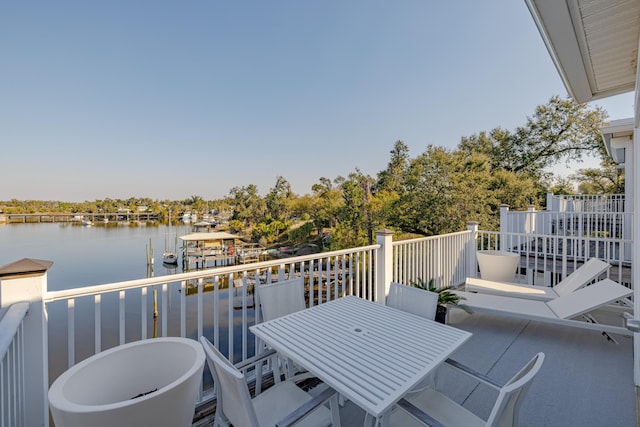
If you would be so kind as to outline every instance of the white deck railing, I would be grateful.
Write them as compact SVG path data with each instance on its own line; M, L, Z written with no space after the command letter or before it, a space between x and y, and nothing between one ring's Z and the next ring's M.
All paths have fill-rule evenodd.
M616 282L632 287L632 264L624 260L631 259L632 240L626 239L619 239L594 235L580 236L555 235L539 234L478 231L478 250L495 249L504 250L521 254L520 273L526 276L526 280L531 284L549 285L554 284L563 279L583 262L593 257L601 259L611 264L612 268L608 271L608 276Z
M594 236L624 239L631 236L632 213L619 212L559 212L530 210L521 212L504 211L501 220L501 230L518 233L532 233L559 236Z
M564 212L625 212L625 194L587 194L565 195L554 195L550 193L547 196L547 211Z
M374 294L374 270L377 245L257 263L215 268L165 276L59 291L48 292L44 295L49 325L49 354L66 356L49 359L50 378L54 378L79 361L108 348L128 342L159 336L177 336L197 339L206 335L234 363L254 356L257 341L249 332L249 326L260 321L259 296L255 285L302 276L305 280L310 306L348 294L372 299Z
M165 276L51 292L47 291L46 272L27 276L0 278L0 296L7 287L15 293L27 288L33 291L23 299L31 301L27 332L15 334L17 327L9 325L6 315L0 326L0 338L10 332L19 342L26 341L24 354L36 355L37 360L21 361L20 350L3 351L0 396L15 395L16 399L1 405L15 409L2 409L2 427L21 424L5 421L7 410L14 416L29 402L28 415L48 426L47 393L49 384L69 367L96 353L124 343L157 336L208 337L234 363L253 356L258 344L248 327L261 320L258 284L266 284L294 277L305 277L308 305L314 305L346 295L354 295L383 303L389 282L396 281L408 284L422 278L426 283L432 278L438 287L461 285L466 277L477 275L476 249L501 248L521 253L524 264L533 276L555 273L564 276L567 266L592 256L607 260L624 259L628 241L585 236L581 238L478 231L476 222L466 231L439 236L393 242L392 234L386 231L378 233L376 245L264 262L215 268ZM618 270L610 273L615 281L624 282L627 267L620 262ZM211 397L210 387L203 383L199 396L201 401ZM13 393L22 383L26 384L23 392ZM11 364L5 364L5 354L11 354ZM37 425L28 420L23 425ZM40 369L30 369L39 363Z
M29 302L14 303L0 321L0 426L15 427L25 426L26 400L25 390L24 335L23 320L29 308Z
M437 288L454 286L458 286L464 283L471 264L475 262L475 251L469 245L475 246L475 236L472 230L461 232L415 239L393 242L393 281L409 285L421 279L427 284L431 279Z

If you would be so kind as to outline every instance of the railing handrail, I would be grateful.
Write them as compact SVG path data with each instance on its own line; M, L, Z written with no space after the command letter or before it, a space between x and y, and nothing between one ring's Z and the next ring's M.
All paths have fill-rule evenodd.
M538 233L516 232L510 231L506 232L483 230L479 230L479 233L484 235L501 236L501 235L522 237L524 239L530 239L542 238L554 240L565 240L578 239L595 241L625 243L632 243L633 239L627 238L610 237L595 235L584 236L572 235L551 235L543 233Z
M29 308L29 302L20 302L11 305L2 319L0 319L0 359L2 361L13 341L15 334L18 330Z
M472 232L468 230L463 230L463 231L448 233L439 235L429 236L418 238L413 238L401 240L393 241L391 246L397 246L409 243L418 243L426 241L443 239L441 238L445 237L468 234Z
M56 291L47 291L43 298L46 303L55 301L86 296L90 296L117 291L122 291L167 283L201 279L213 276L220 276L249 270L253 271L265 268L276 267L283 264L307 262L325 258L350 254L360 251L366 251L378 249L381 245L376 244L360 247L293 257L260 262L220 267L215 267L191 272L118 282Z
M632 212L612 211L509 211L509 215L529 215L533 214L542 216L571 215L592 215L596 216L603 215L632 215Z
M616 198L621 199L625 197L625 194L619 193L609 193L595 194L591 194L581 193L583 194L561 195L553 195L552 197L559 199L575 199L580 200L584 199L603 198Z

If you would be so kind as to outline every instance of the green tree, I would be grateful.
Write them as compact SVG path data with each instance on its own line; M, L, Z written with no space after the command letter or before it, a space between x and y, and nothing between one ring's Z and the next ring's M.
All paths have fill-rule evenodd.
M353 246L357 246L369 243L373 243L373 219L369 203L372 193L372 188L374 181L371 177L363 174L360 170L357 169L341 184L343 203L338 213L338 222L332 240L332 246L338 248Z
M274 187L270 189L269 193L266 195L265 200L267 214L274 220L281 221L287 221L289 218L291 202L294 196L289 182L281 176L278 176Z
M390 151L391 157L386 169L378 173L378 179L376 185L376 190L384 190L397 192L401 190L403 180L407 171L409 164L409 150L407 145L403 142L399 140L394 144L394 148Z
M321 242L324 242L324 228L332 228L337 225L339 212L344 203L340 188L337 184L344 180L340 177L336 178L333 183L330 179L321 176L319 183L312 185L313 197L311 208L308 213L313 220L318 230L318 236Z
M553 96L548 104L538 106L533 116L527 119L526 126L518 127L513 133L498 127L488 133L484 132L462 139L459 148L463 151L484 153L490 158L494 169L502 169L517 173L523 172L542 177L545 169L559 162L581 161L584 155L597 153L602 157L605 153L600 128L604 124L608 114L600 107L591 107L587 104L580 104L569 98Z
M233 200L234 207L231 219L241 221L245 227L250 227L260 222L265 218L266 210L265 201L259 196L257 186L253 184L251 184L245 187L235 187L231 189L230 194Z
M578 188L579 192L583 194L624 194L624 175L622 170L618 168L616 164L610 161L603 161L600 168L591 168L581 169L570 177L579 183Z
M572 179L567 177L554 177L548 186L548 191L555 195L569 195L575 193L575 188Z

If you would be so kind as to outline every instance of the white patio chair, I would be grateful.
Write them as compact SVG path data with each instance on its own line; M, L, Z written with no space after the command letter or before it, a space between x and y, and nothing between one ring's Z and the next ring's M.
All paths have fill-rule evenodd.
M258 292L262 315L265 322L297 311L304 310L306 306L304 291L304 278L297 278L259 286Z
M204 348L208 365L213 377L217 401L214 426L255 427L289 426L295 424L301 426L340 426L336 391L328 387L314 397L302 390L293 381L286 381L277 383L265 391L252 398L249 391L244 374L237 367L233 365L218 351L208 339L203 336L200 340ZM261 357L257 357L242 365L243 369L256 364L260 364L265 360ZM328 401L330 405L330 409L323 405ZM266 356L273 356L273 351ZM255 368L260 369L259 365Z
M528 285L479 279L480 278L467 278L465 288L466 291L496 295L546 301L570 294L575 291L585 286L591 282L609 269L612 266L608 263L596 258L591 258L586 262L553 287Z
M436 314L438 299L438 294L430 291L411 287L396 282L392 282L386 300L386 305L392 307L432 320L434 320Z
M386 300L386 305L407 312L423 317L430 320L434 320L436 315L438 299L438 294L430 291L407 286L396 282L392 282ZM433 387L433 375L430 374L412 388L411 393L415 393L420 391L427 387Z
M591 312L608 304L620 300L624 301L627 296L633 294L633 290L619 284L609 279L605 279L565 295L548 301L544 301L460 291L453 291L458 295L465 298L465 304L475 312L484 312L493 314L583 328L624 335L632 335L632 333L624 327L597 323ZM580 316L585 316L588 321L572 320Z
M300 277L292 279L264 285L260 285L258 291L263 321L268 321L299 311L306 309L306 305L304 291L304 278ZM304 370L288 361L284 360L280 364L288 379L295 375L304 373ZM298 377L299 382L304 377ZM312 376L304 374L307 378Z
M434 427L443 425L449 427L473 427L477 426L490 427L507 427L517 425L518 415L523 399L530 387L532 381L542 366L544 359L544 353L537 354L515 375L504 385L483 374L477 372L468 367L450 359L446 360L446 364L497 390L498 396L487 420L484 420L443 394L433 389L428 389L423 392L399 401L391 416L391 426L406 427L428 425Z

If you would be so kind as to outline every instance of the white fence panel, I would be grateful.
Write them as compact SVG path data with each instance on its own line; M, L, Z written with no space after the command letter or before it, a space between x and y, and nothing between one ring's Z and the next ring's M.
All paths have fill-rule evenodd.
M25 426L25 413L26 409L25 386L24 339L23 320L29 308L29 303L14 303L8 310L4 317L0 321L0 427L18 427Z
M463 231L455 233L393 242L393 280L407 285L422 280L425 284L432 280L437 288L461 285L467 276L466 260L468 259L468 245L473 236L471 231Z

